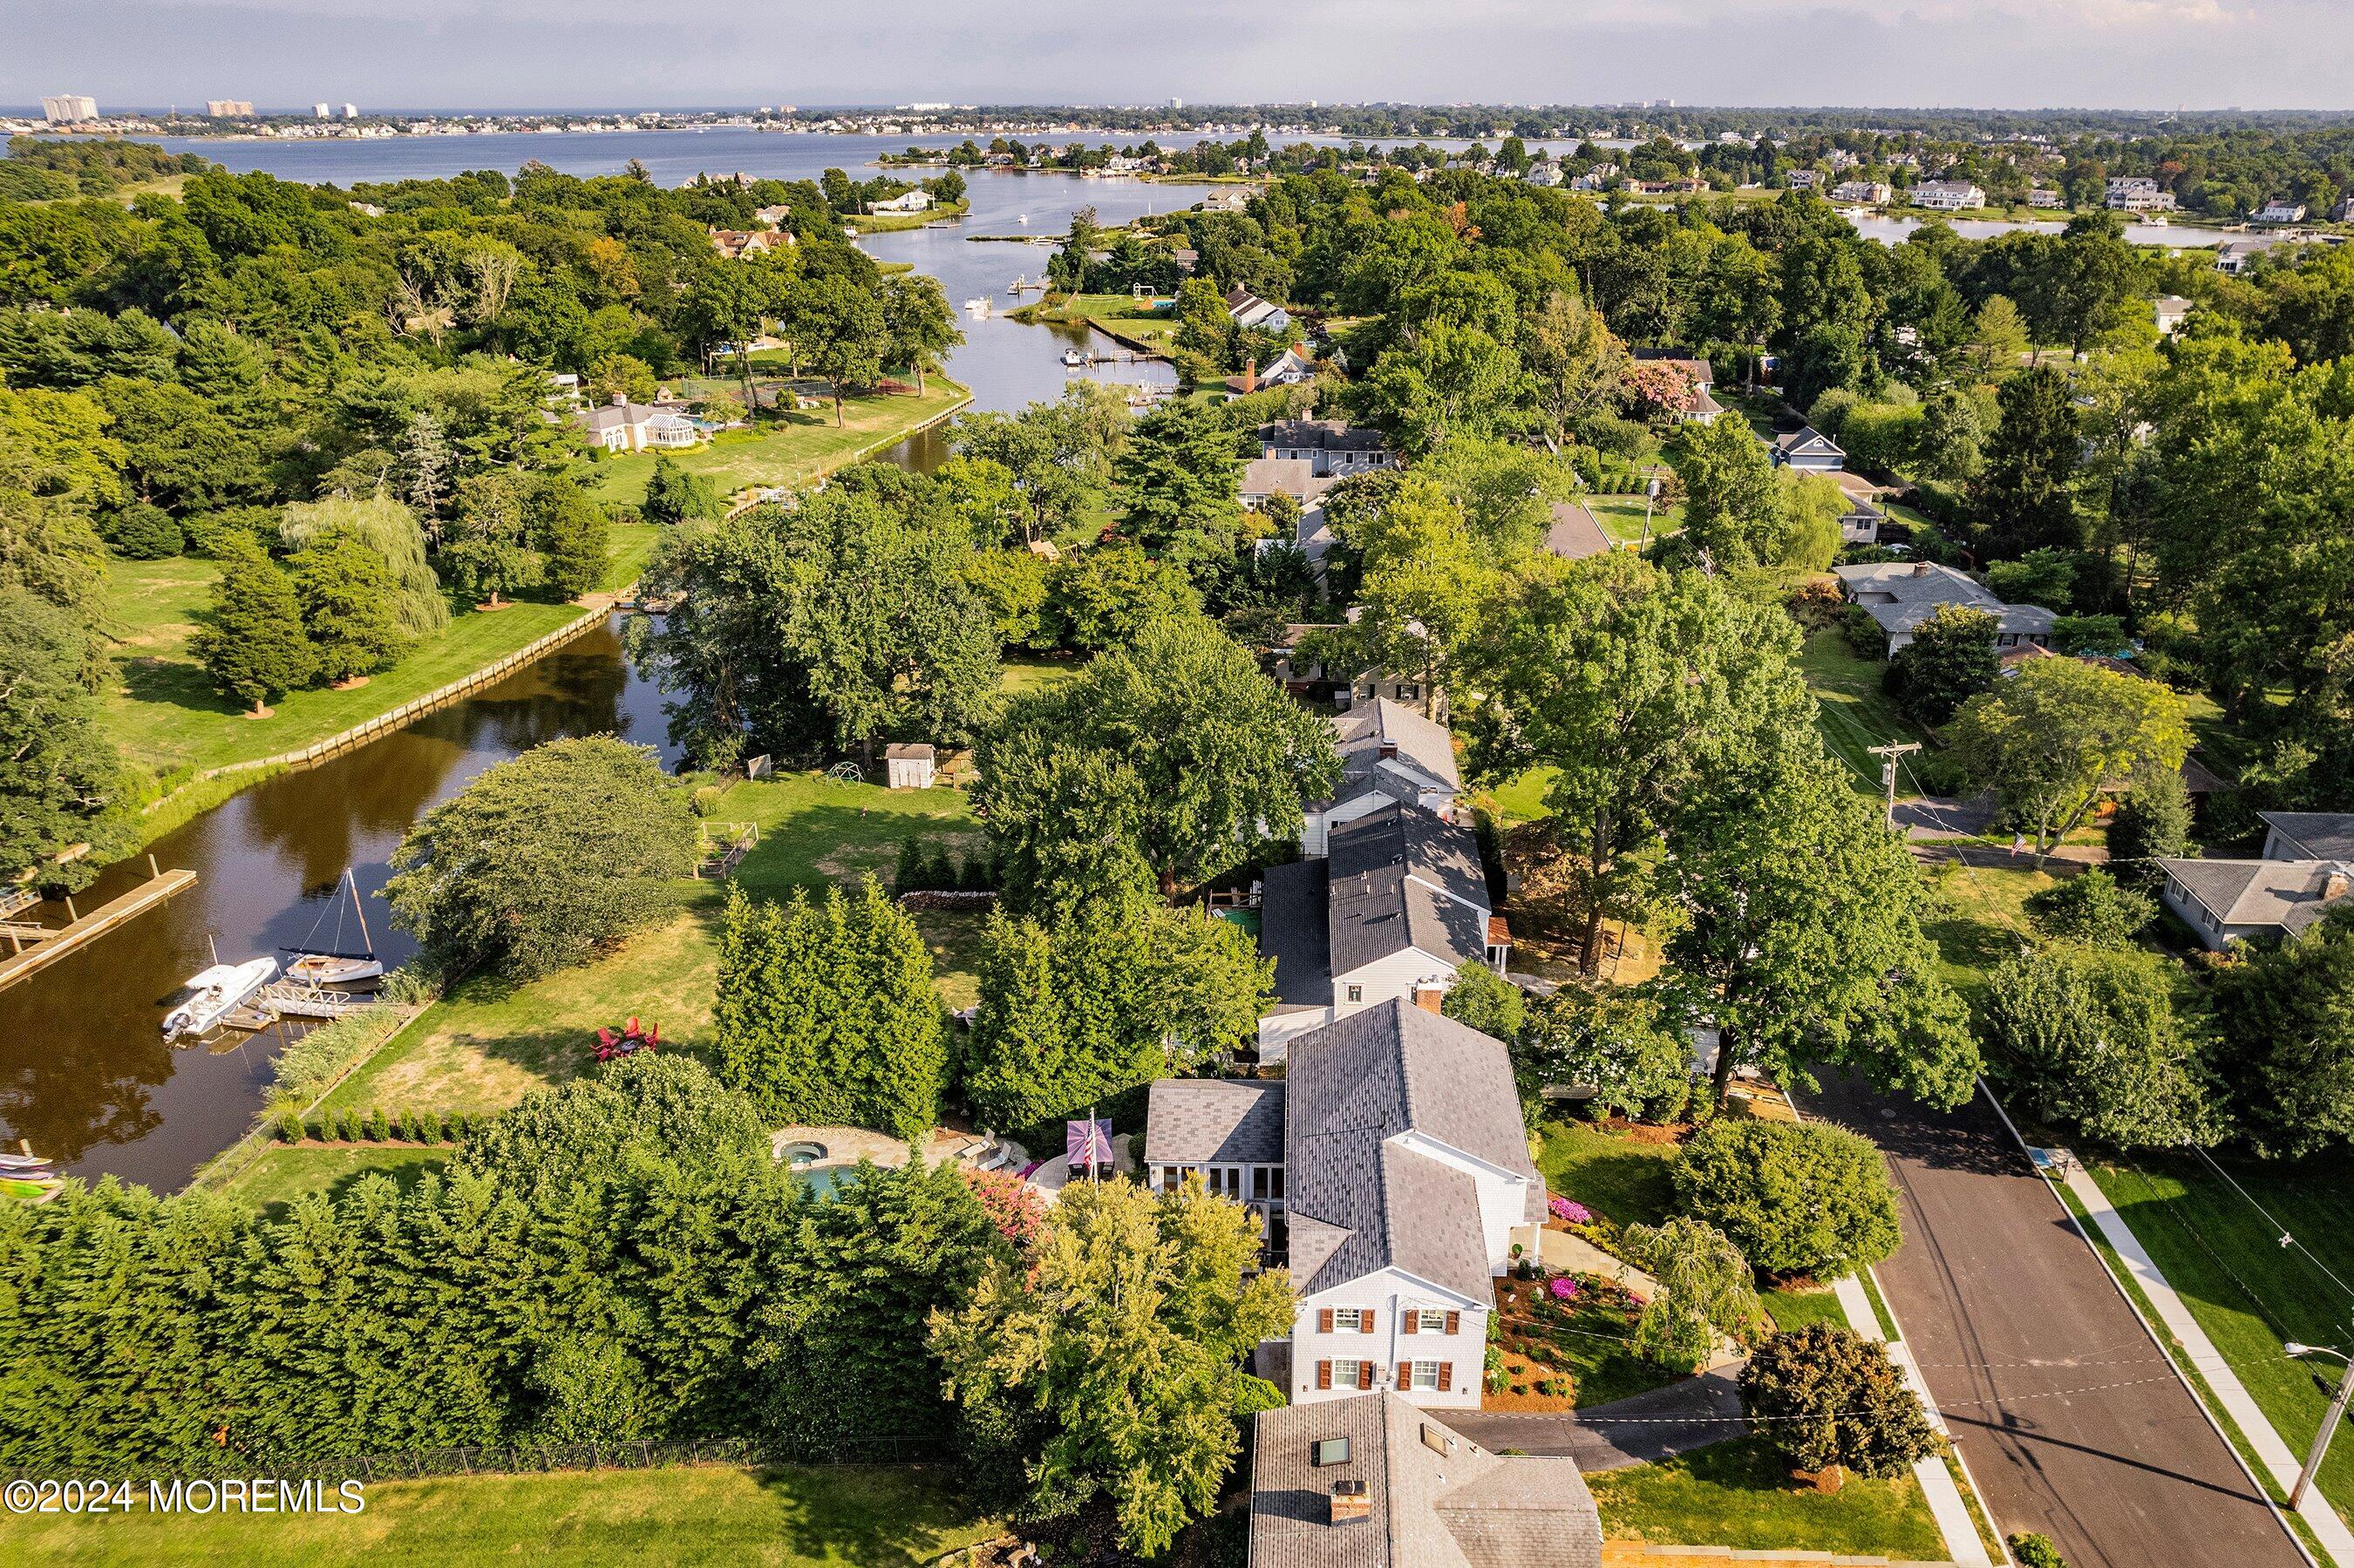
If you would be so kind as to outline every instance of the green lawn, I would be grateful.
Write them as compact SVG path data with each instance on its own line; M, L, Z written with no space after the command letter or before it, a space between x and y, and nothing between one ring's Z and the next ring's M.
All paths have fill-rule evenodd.
M1117 336L1143 342L1159 352L1171 352L1178 325L1177 316L1165 300L1161 309L1155 311L1150 302L1140 302L1126 294L1080 294L1052 309L1039 309L1040 319L1050 321L1089 321Z
M1488 796L1500 827L1507 828L1529 821L1538 821L1551 815L1543 799L1556 770L1548 767L1538 766L1495 788Z
M707 445L669 455L681 468L710 478L725 495L753 487L803 486L868 451L889 446L913 429L969 401L968 390L942 376L931 376L923 395L886 394L845 398L843 427L837 428L832 408L764 418L758 430L724 432ZM635 504L642 500L658 454L642 453L607 459L594 467L590 493L600 502Z
M160 562L111 562L105 629L118 642L115 683L106 694L104 720L129 761L157 775L180 768L205 768L267 757L313 744L461 678L579 617L582 609L570 604L520 602L496 611L470 611L454 617L447 629L364 685L347 691L314 690L287 694L266 719L247 718L234 701L217 694L187 647L219 571L217 562L175 556ZM635 554L652 546L632 529L622 546Z
M1800 658L1801 672L1818 701L1818 723L1829 749L1850 768L1856 789L1876 796L1882 790L1880 759L1869 754L1867 747L1893 741L1925 742L1929 737L1884 694L1880 684L1884 663L1858 655L1836 629L1815 630L1806 640ZM1915 794L1907 778L1900 777L1899 795Z
M1828 1287L1807 1289L1784 1288L1761 1292L1761 1299L1778 1331L1789 1332L1820 1321L1842 1328L1853 1327L1839 1302L1837 1293Z
M392 1176L404 1190L448 1161L449 1147L306 1145L271 1144L265 1146L256 1159L216 1190L234 1201L260 1211L268 1218L281 1218L296 1199L314 1193L339 1194L366 1173L380 1172Z
M406 1563L471 1566L536 1561L568 1564L747 1563L785 1568L909 1568L999 1533L1002 1528L957 1496L945 1472L924 1468L835 1467L758 1470L717 1467L644 1471L611 1470L376 1483L366 1486L365 1511L355 1516L129 1515L0 1520L0 1558L20 1564L175 1564L244 1568Z
M726 888L717 882L677 884L678 912L597 961L518 987L471 980L432 1006L334 1091L324 1108L477 1112L503 1109L534 1088L570 1079L592 1061L594 1030L636 1016L661 1029L663 1044L695 1052L710 1046L716 978L718 923ZM903 837L921 838L928 853L944 842L960 856L980 846L980 828L961 790L942 788L916 791L793 774L735 786L722 798L715 820L758 823L760 842L738 866L734 881L756 897L782 898L797 886L816 890L873 872L888 886ZM984 916L964 912L921 912L914 917L931 951L943 1001L960 1009L976 1001L978 948Z
M1675 1202L1668 1167L1677 1152L1672 1145L1642 1141L1587 1125L1549 1119L1541 1124L1542 1147L1537 1162L1550 1193L1571 1199L1621 1224L1659 1224L1670 1216Z
M2338 1346L2346 1344L2348 1298L2322 1271L2322 1266L2354 1281L2354 1241L2345 1231L2346 1195L2354 1189L2354 1159L2339 1156L2277 1162L2218 1157L2249 1194L2322 1260L2279 1245L2280 1232L2199 1157L2147 1152L2126 1159L2089 1160L2092 1174L2291 1448L2301 1456L2317 1429L2327 1402L2311 1380L2317 1372L2334 1382L2342 1369L2336 1361L2292 1361L2282 1348L2287 1340ZM2321 1472L2320 1488L2342 1517L2354 1519L2354 1446L2342 1432Z
M1589 495L1579 497L1607 534L1619 543L1638 543L1644 537L1647 500L1642 494L1620 496ZM1651 507L1649 532L1652 537L1681 531L1683 524L1682 509L1680 503Z
M1733 1439L1667 1461L1588 1475L1606 1539L1754 1550L1802 1550L1927 1561L1944 1560L1946 1545L1914 1479L1909 1473L1885 1482L1850 1478L1840 1491L1828 1495L1795 1487L1787 1464L1758 1436Z
M1929 874L1942 907L1925 925L1925 932L1939 948L1941 976L1975 1007L1985 998L1988 972L2000 961L2018 953L2030 930L2023 906L2026 897L2057 884L2050 873L2034 871L2023 857L2018 866L1988 867L1949 863L1935 866Z

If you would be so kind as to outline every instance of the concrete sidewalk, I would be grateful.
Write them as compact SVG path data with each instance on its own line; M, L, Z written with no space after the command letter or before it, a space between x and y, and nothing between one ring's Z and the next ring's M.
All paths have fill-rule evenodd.
M2059 1180L2089 1216L2149 1302L2168 1334L2177 1342L2268 1474L2285 1489L2292 1488L2302 1467L2302 1458L2280 1435L2105 1193L2072 1152L2063 1149L2031 1149L2031 1157L2046 1175ZM2298 1511L2328 1556L2340 1568L2354 1568L2354 1533L2317 1488L2309 1489Z
M1915 1461L1913 1471L1957 1568L1993 1568L1992 1561L1951 1475L1941 1457L1932 1456ZM1950 1442L1952 1437L1932 1393L1914 1362L1908 1348L1901 1342L1887 1341L1860 1276L1851 1273L1837 1281L1834 1291L1850 1325L1866 1340L1886 1344L1891 1359L1901 1368L1934 1427Z

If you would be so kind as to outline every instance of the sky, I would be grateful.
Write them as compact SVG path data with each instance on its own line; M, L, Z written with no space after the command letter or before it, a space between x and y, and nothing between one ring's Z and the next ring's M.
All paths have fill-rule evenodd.
M1829 0L1161 0L1158 5L1031 0L760 0L725 5L637 0L0 0L0 103L30 104L45 93L88 92L107 111L247 98L266 111L326 100L383 109L682 108L934 101L1002 103L1341 101L1588 103L1666 99L1687 104L2146 108L2354 108L2354 0L1897 0L1868 6Z

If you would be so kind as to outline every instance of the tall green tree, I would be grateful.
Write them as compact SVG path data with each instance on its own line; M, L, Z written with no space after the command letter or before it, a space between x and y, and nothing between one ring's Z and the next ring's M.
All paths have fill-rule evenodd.
M1766 448L1743 420L1722 418L1682 425L1670 455L1686 492L1684 546L1705 554L1720 570L1766 565L1779 558L1789 523L1786 502Z
M1125 509L1121 531L1147 551L1182 568L1200 581L1230 558L1241 535L1243 518L1238 498L1242 464L1234 431L1220 410L1206 403L1183 398L1155 409L1138 420L1115 471Z
M355 534L339 531L318 535L288 560L295 596L300 607L302 630L313 648L316 678L337 683L383 669L398 659L409 643L398 622L394 584L381 559Z
M726 513L726 504L709 478L689 471L665 454L658 454L647 486L641 514L651 523L672 524L695 519L716 520Z
M1826 1123L1796 1123L1719 1118L1687 1139L1670 1170L1680 1204L1687 1213L1725 1233L1755 1268L1783 1276L1805 1275L1827 1281L1883 1260L1894 1253L1901 1238L1893 1189L1878 1150L1864 1138Z
M2293 1159L2354 1141L2354 917L2341 909L2275 947L2260 948L2219 975L2215 993L2218 1065L2238 1128L2259 1152Z
M300 604L292 580L248 535L231 535L223 573L214 591L208 623L191 637L190 646L217 688L250 705L255 716L267 713L270 700L306 683L316 671L315 654L304 632Z
M938 281L924 273L905 273L882 277L877 283L890 345L889 362L908 367L916 376L917 396L924 395L926 371L938 368L943 355L965 341Z
M90 658L90 631L75 615L18 588L0 587L0 623L10 630L0 641L0 881L12 885L20 874L38 869L41 883L73 889L88 885L122 838L132 784L101 725L97 700L83 677ZM95 853L60 863L54 857L78 843L90 843Z
M1244 1277L1257 1255L1257 1219L1242 1205L1190 1190L1161 1198L1118 1180L1067 1188L1027 1260L1001 1260L981 1278L968 1307L932 1315L930 1344L947 1372L946 1388L971 1425L1013 1432L1025 1466L1027 1510L1036 1517L1061 1518L1097 1496L1110 1499L1124 1549L1149 1556L1166 1551L1182 1526L1210 1511L1242 1446L1237 1421L1247 1382L1239 1363L1261 1338L1283 1332L1292 1318L1288 1279L1281 1269Z
M1970 699L1956 717L1953 735L1955 761L1973 778L1999 792L2008 816L2032 834L2038 867L2062 840L2089 818L2105 787L2146 768L2179 769L2190 744L2183 700L2161 684L2073 660L2055 658L2032 662L1998 689Z
M2006 380L1999 390L1999 420L1984 448L1984 466L1974 483L1972 501L1982 522L1989 554L2013 557L2041 546L2071 550L2082 548L2085 535L2075 509L2073 484L2079 459L2081 437L2067 380L2059 371L2037 366Z
M1630 1340L1635 1353L1674 1371L1694 1372L1712 1360L1722 1339L1750 1336L1763 1320L1748 1263L1730 1239L1701 1220L1675 1216L1658 1225L1628 1226L1624 1240L1634 1260L1659 1282L1659 1289L1644 1307Z
M1915 627L1911 641L1892 655L1887 683L1909 715L1932 729L1945 725L1969 698L1993 689L2001 672L1995 641L1999 620L1994 615L1962 605L1946 604Z
M520 982L584 961L674 907L671 883L685 875L693 862L695 833L685 790L664 773L652 752L609 736L554 740L483 772L456 796L428 812L406 833L390 860L394 874L384 890L397 923L417 938L429 959L448 975L483 970Z
M1164 897L1242 864L1266 838L1296 838L1303 825L1302 803L1335 785L1339 769L1328 726L1300 708L1260 672L1250 655L1205 621L1167 620L1147 627L1132 648L1106 652L1068 683L1017 699L976 750L981 778L974 794L1015 891L1035 888L1066 842L1098 840L1149 870ZM1070 813L1091 796L1108 810L1105 816Z
M2041 1118L2072 1123L2103 1143L2126 1149L2214 1143L2225 1130L2213 1102L2203 1051L2172 1005L2173 966L2158 956L2128 947L2062 941L2003 961L1992 973L1987 1013L1990 1036L2002 1052L2000 1059Z
M864 389L880 381L893 341L883 305L870 288L846 276L808 278L793 294L788 327L799 355L830 386L838 428L844 424L843 395L845 388Z
M358 500L332 497L287 506L281 514L279 530L281 545L289 553L298 553L321 535L340 533L357 538L379 559L389 580L388 595L393 613L402 630L411 637L423 638L441 630L449 621L448 600L428 559L427 538L414 513L399 502L387 497Z
M737 889L728 906L722 936L716 1021L721 1080L749 1094L777 1121L866 1126L918 1144L938 1119L948 1057L942 1008L935 991L929 953L913 922L869 877L847 898L837 885L815 902L798 888L785 904L755 903Z

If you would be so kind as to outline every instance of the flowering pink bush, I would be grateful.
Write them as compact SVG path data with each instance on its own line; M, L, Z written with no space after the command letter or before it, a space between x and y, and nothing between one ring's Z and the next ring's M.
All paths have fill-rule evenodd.
M1550 1200L1549 1210L1557 1218L1570 1224L1583 1224L1591 1223L1592 1214L1585 1205L1562 1196L1554 1196Z
M1556 1277L1550 1281L1549 1288L1553 1298L1560 1301L1573 1300L1578 1295L1578 1287L1573 1280L1566 1277Z

